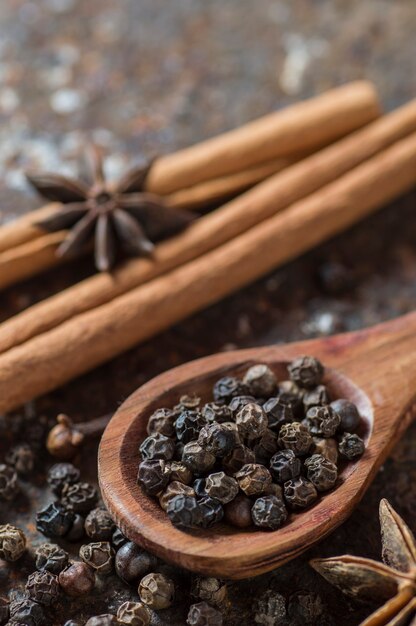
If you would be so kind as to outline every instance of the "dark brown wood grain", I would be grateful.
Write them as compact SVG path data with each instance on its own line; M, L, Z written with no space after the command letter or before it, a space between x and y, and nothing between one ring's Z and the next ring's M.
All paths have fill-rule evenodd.
M318 340L218 354L185 364L153 379L130 396L113 417L102 438L99 453L99 478L104 500L116 522L129 538L167 560L197 572L235 579L246 578L269 570L290 560L327 535L345 520L359 501L391 448L413 419L416 394L416 312L394 321L366 330ZM157 502L147 496L137 484L136 479L139 457L139 445L146 435L147 419L155 408L174 405L181 394L192 389L208 400L214 380L225 374L240 374L256 361L271 365L280 379L286 377L285 364L299 354L313 354L326 364L326 382L334 397L347 397L356 403L362 416L362 433L366 442L366 451L361 459L342 468L336 488L318 500L314 506L303 512L290 515L287 523L277 531L238 531L224 525L205 531L184 532L173 527Z

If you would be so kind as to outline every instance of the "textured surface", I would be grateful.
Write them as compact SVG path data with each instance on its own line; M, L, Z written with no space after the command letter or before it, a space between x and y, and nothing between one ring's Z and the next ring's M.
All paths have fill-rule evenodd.
M376 81L385 109L391 109L416 95L412 41L416 6L407 0L362 2L341 0L301 1L243 0L226 2L199 0L142 0L138 1L82 0L3 0L0 15L0 220L7 220L39 204L24 185L22 167L55 168L65 162L65 169L74 168L84 133L101 142L114 155L109 162L110 174L115 176L128 161L183 146L346 80L365 77ZM111 410L140 384L168 367L215 351L305 338L365 326L416 308L416 227L414 194L400 200L342 236L203 313L38 402L38 411L51 417L64 410L77 419L86 419ZM318 590L325 605L328 625L356 626L371 608L352 602L324 582L306 564L311 556L332 556L346 552L379 558L380 550L377 511L379 499L386 496L415 530L416 470L411 456L416 444L416 428L412 429L392 455L354 515L321 546L273 573L232 586L233 610L227 624L253 625L253 597L270 588L288 597L297 590ZM89 273L91 268L74 265L0 295L0 315L2 319ZM33 512L49 495L42 487L43 464L39 466L34 481L25 485L25 494L7 514L0 507L0 520L20 521L38 544L42 539L33 529ZM83 615L106 612L108 603L111 610L132 593L113 578L109 594L105 583L92 604L87 598ZM12 568L14 585L34 569L30 558ZM184 624L183 607L162 615L161 624ZM86 452L81 463L84 477L94 476L94 463ZM0 571L0 590L7 586L8 569ZM67 615L80 613L80 603L64 609ZM186 595L176 606L186 607L190 599Z

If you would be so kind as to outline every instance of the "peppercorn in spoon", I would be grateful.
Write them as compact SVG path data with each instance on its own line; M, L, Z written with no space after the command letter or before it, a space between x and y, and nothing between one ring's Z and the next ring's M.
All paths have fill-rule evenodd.
M274 568L295 557L330 533L348 517L365 492L391 448L407 428L416 412L416 312L366 330L331 337L277 346L257 348L213 355L173 369L155 378L136 391L119 409L108 425L101 442L99 453L99 477L103 498L116 523L129 538L164 559L202 574L237 579L253 576ZM206 401L210 400L213 384L224 376L241 376L253 363L267 364L281 381L287 378L287 366L290 361L303 354L313 355L325 365L324 382L332 398L345 398L357 405L361 418L360 433L365 443L364 455L341 468L335 488L319 498L307 509L290 513L290 519L275 531L264 531L257 528L240 529L221 523L212 528L184 531L173 526L157 501L149 497L137 482L137 470L140 458L139 446L146 437L148 420L157 408L174 406L180 397L192 390Z

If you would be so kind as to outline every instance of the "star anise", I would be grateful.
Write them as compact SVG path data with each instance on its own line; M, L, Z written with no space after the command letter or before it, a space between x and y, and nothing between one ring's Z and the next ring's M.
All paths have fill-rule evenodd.
M368 559L348 555L324 559L311 560L311 566L329 582L348 595L366 600L385 602L382 606L364 621L360 626L411 626L415 624L416 612L416 541L410 530L401 517L396 513L387 500L383 499L380 503L380 517L383 563Z
M117 256L117 248L120 247L126 254L140 256L150 255L154 247L153 243L186 227L195 216L191 213L170 208L162 197L143 191L146 179L151 166L137 167L130 170L115 184L111 184L105 179L102 151L95 146L91 146L89 151L92 171L92 179L90 183L51 173L27 174L28 181L44 198L62 203L62 208L52 216L37 224L42 228L50 232L70 230L57 251L59 257L73 256L81 252L91 240L95 240L95 264L98 270L107 271L114 266Z

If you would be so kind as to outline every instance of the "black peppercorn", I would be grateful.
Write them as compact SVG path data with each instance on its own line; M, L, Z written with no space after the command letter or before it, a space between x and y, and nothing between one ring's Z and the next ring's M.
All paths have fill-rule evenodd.
M271 474L267 468L260 464L247 464L242 467L240 471L236 473L235 477L241 490L248 496L262 495L272 482Z
M94 541L109 541L111 538L113 530L115 525L107 510L102 508L97 508L90 511L86 517L84 526L87 536Z
M57 576L47 571L36 571L28 577L25 589L30 599L43 605L50 606L57 601L59 593L59 585Z
M117 575L125 582L129 583L134 582L154 568L156 564L156 560L155 557L141 548L133 542L128 541L117 551L115 559L115 567Z
M221 503L218 499L208 496L204 496L198 503L201 515L201 519L199 525L204 528L209 528L221 521L224 515L224 511L223 507Z
M175 590L173 581L166 576L160 573L150 573L142 579L139 585L138 591L141 601L150 608L156 610L161 610L167 608L172 604Z
M268 465L272 456L277 452L278 448L278 439L277 434L268 428L263 434L260 439L256 442L253 448L255 455L256 462L261 464Z
M304 464L306 468L307 477L314 485L317 491L326 491L332 488L336 482L338 473L336 465L323 456L318 454L315 454L305 460Z
M101 615L92 617L86 622L85 626L115 626L119 623L115 615L109 614L103 614Z
M70 529L75 517L73 512L69 510L59 502L53 502L48 505L37 513L36 518L36 526L38 530L48 537L62 537L66 535Z
M50 543L43 543L36 549L35 558L36 568L40 571L47 571L53 574L58 574L68 565L68 553L62 548L56 544Z
M303 403L306 411L313 406L317 406L328 405L330 401L329 394L327 388L323 385L319 385L312 389L306 391L303 396Z
M308 356L302 356L297 358L288 365L288 370L291 380L301 387L306 388L311 388L315 387L321 383L324 373L324 369L321 363L316 358Z
M319 438L313 437L313 443L312 450L314 454L319 454L323 456L329 460L336 465L338 458L338 445L336 440L332 438Z
M138 473L138 482L149 495L156 495L164 489L168 483L170 474L170 470L169 467L164 460L160 459L154 460L145 460L140 463Z
M198 409L201 403L201 399L198 395L194 394L185 394L180 397L179 404L175 407L175 411L180 412L184 410L194 410Z
M271 368L264 364L259 364L250 367L243 378L243 382L246 386L250 394L256 397L269 397L273 395L277 388L277 379Z
M255 623L260 626L272 626L286 623L286 602L284 597L275 591L270 589L263 593L259 598L257 608L254 619Z
M184 446L182 460L194 474L198 475L202 474L212 468L215 463L215 456L202 447L197 441L191 441Z
M26 538L24 533L18 528L9 524L4 525L0 525L0 558L8 562L15 562L22 556L26 549Z
M168 437L173 437L175 434L175 430L174 423L177 417L176 413L170 409L166 408L160 408L155 411L151 416L148 421L147 428L147 433L150 435L154 434L159 433Z
M306 425L312 435L316 436L331 437L335 434L340 424L340 416L328 405L324 406L312 406L307 412L306 417L303 423Z
M227 405L223 404L222 405L212 402L204 405L202 409L202 414L207 423L211 423L215 422L220 423L224 422L231 421L233 416L232 410Z
M267 495L259 498L254 503L251 513L253 522L255 526L266 529L275 530L281 526L287 518L287 511L282 499L279 498L273 495Z
M228 592L227 585L222 581L214 577L198 577L193 581L191 593L195 597L205 601L214 606L221 607L226 604L228 597Z
M34 454L31 448L28 444L19 444L11 449L9 453L6 456L6 463L12 466L16 470L17 474L24 476L28 475L33 471L34 465Z
M258 404L252 403L244 406L237 415L236 420L238 431L243 438L251 439L251 440L259 437L264 433L268 426L268 421L267 416L263 408Z
M80 558L95 571L100 574L107 575L113 571L113 566L115 553L109 542L104 541L100 542L95 542L82 545L79 552Z
M283 393L284 394L286 393L297 398L298 400L302 401L304 395L306 391L304 388L300 387L293 381L289 379L290 380L279 381L279 395Z
M244 395L240 396L236 396L232 398L229 404L229 408L235 420L236 416L241 409L248 404L252 403L256 403L256 399L250 395Z
M206 479L204 478L199 478L194 481L194 482L192 486L196 496L199 497L203 497L207 495L205 488Z
M219 424L214 422L214 423L204 426L201 430L198 437L198 443L209 452L215 456L220 458L225 456L230 453L233 448L237 445L238 439L238 433L222 424Z
M167 509L167 514L173 525L179 528L191 528L199 526L201 523L201 510L195 497L180 494L170 499Z
M230 524L238 528L246 528L252 526L251 510L252 506L252 502L248 497L243 494L238 494L234 500L224 506L225 520Z
M185 444L198 438L199 433L202 427L206 424L206 420L200 411L184 410L176 420L175 425L176 436L179 441Z
M278 451L271 459L270 464L270 471L274 480L278 483L282 484L291 479L298 477L301 472L301 461L291 449Z
M132 602L126 601L118 608L117 615L118 622L123 625L132 626L150 626L151 614L148 608L142 602Z
M129 541L128 540L122 532L117 526L112 535L112 539L111 540L113 547L117 550L127 543Z
M191 606L188 613L186 625L191 626L223 626L223 618L221 612L211 606L206 602L201 602Z
M341 438L339 445L339 452L350 461L361 456L365 449L364 441L356 434L344 433Z
M79 482L71 485L65 484L62 490L61 499L62 503L66 508L75 512L76 513L87 513L93 509L96 504L98 497L97 489L92 485L86 482Z
M288 604L288 612L289 616L295 623L304 624L318 624L322 623L321 618L323 617L324 607L322 600L319 595L313 592L300 590L290 596Z
M223 461L223 470L230 474L234 474L240 470L243 466L247 464L254 463L256 459L254 451L247 447L241 444L239 444L232 450L230 454L225 457Z
M56 463L49 469L47 479L49 485L54 494L60 496L62 492L63 488L66 484L71 485L79 481L80 475L80 471L72 463Z
M288 481L284 485L284 496L288 504L294 509L302 509L309 506L317 499L318 495L315 486L308 480L302 476Z
M264 403L263 408L267 416L268 422L268 428L277 432L283 424L295 421L294 405L292 396L288 394L282 394L279 396L270 398Z
M160 433L156 433L147 437L140 446L140 452L143 460L161 459L168 461L173 458L175 451L175 444L174 440Z
M5 625L9 618L9 603L7 599L2 597L0 597L0 625Z
M172 461L169 465L170 475L170 479L173 483L173 481L177 481L182 483L188 485L192 482L193 476L191 471L184 463L176 461Z
M84 624L76 620L75 620L69 619L71 620L66 621L64 625L65 626L84 626Z
M13 468L9 466L4 464L0 464L0 500L12 501L16 497L20 490L17 476L17 472Z
M72 597L87 595L92 591L95 585L95 575L93 570L85 563L81 561L77 562L73 562L59 574L59 583L65 593Z
M195 498L195 493L193 488L189 485L185 485L177 481L172 481L174 482L169 483L165 490L159 497L159 501L161 508L166 512L170 501L174 497L178 495L187 495Z
M236 479L229 476L223 472L211 473L206 479L205 486L206 493L212 498L216 499L223 504L231 501L238 494L239 487Z
M47 621L43 606L27 597L24 598L17 600L11 602L9 608L11 620L11 624L34 626L44 626Z
M246 395L247 388L242 381L234 377L223 377L216 382L213 388L213 393L214 401L218 403L224 403L228 404L231 400L233 398L237 396Z
M70 529L68 533L65 535L65 539L70 542L76 542L81 541L84 537L85 533L84 532L84 522L85 524L84 518L80 514L76 513Z
M339 415L341 422L339 427L341 431L351 432L357 429L360 422L360 415L357 406L353 403L345 399L339 399L334 401L330 403L331 408Z
M312 438L308 429L306 426L298 422L294 422L289 424L285 424L281 427L278 438L279 445L284 449L288 449L293 450L294 453L299 456L306 454L310 449L312 442Z

